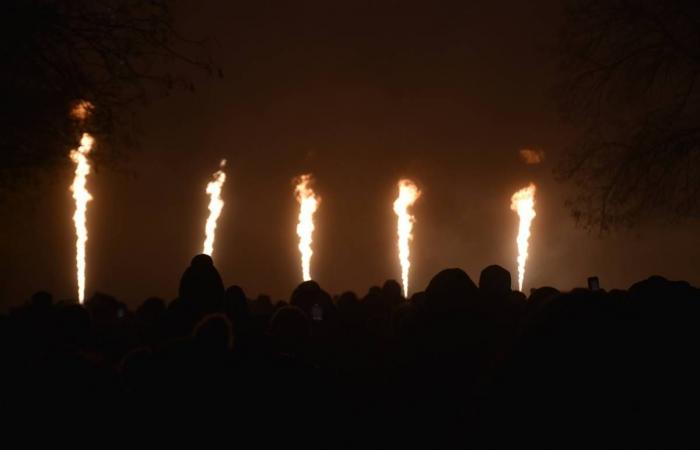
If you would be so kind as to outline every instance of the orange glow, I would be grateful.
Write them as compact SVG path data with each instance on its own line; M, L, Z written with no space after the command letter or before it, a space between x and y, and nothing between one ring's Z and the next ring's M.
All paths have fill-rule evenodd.
M78 149L71 150L70 155L71 160L76 164L75 174L73 182L70 188L72 192L76 207L73 219L76 231L76 259L78 291L78 300L82 304L85 298L86 244L88 239L87 220L86 221L87 203L93 199L86 186L87 177L90 172L90 165L87 157L91 151L94 141L93 137L85 132L82 137L80 145Z
M533 165L540 164L544 159L545 155L543 150L540 149L524 148L519 151L522 161L529 165Z
M296 231L299 238L299 243L298 247L301 254L301 261L303 282L311 280L310 267L310 263L313 252L311 245L314 239L312 239L315 228L313 216L316 211L321 200L309 186L312 180L311 174L304 174L296 180L295 195L300 207Z
M82 121L86 120L92 112L94 106L91 102L84 100L79 100L73 107L71 111L71 116L76 119Z
M518 274L519 290L522 291L525 273L526 264L528 257L529 240L531 233L531 225L532 221L536 215L534 205L534 200L536 188L532 182L529 186L518 191L511 197L511 210L516 211L520 219L518 236L517 237L518 256L517 260L518 266Z
M226 164L226 159L222 159L219 165L220 169L212 175L213 180L208 183L206 188L206 192L210 197L210 201L208 206L209 214L205 227L205 238L202 253L212 256L216 229L217 225L217 221L224 207L224 202L221 198L221 194L222 188L226 180L226 175L223 169Z
M415 221L415 217L407 211L415 202L420 197L421 193L413 182L407 179L403 179L398 182L399 194L393 205L393 209L398 219L397 229L398 241L398 251L402 274L402 283L405 297L408 297L410 262L410 242L413 238L412 232Z

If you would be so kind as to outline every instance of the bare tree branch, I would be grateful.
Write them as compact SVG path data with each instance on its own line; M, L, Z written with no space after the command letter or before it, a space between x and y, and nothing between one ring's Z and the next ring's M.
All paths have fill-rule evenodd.
M668 2L611 0L568 0L567 5L567 20L561 35L560 53L563 78L560 108L565 118L582 130L577 143L556 171L560 180L573 181L579 193L568 202L573 214L583 226L606 231L621 225L633 225L648 217L663 217L673 220L700 215L698 155L700 151L700 100L695 86L700 68L700 34L696 25L700 22L700 4L687 0L673 0Z
M147 102L151 95L163 95L179 89L194 90L194 83L186 74L194 70L209 76L222 74L207 53L206 40L186 39L173 26L173 0L7 0L0 3L0 55L6 64L0 74L0 89L5 107L12 113L1 122L0 145L3 163L0 167L2 181L5 185L33 168L47 167L64 160L66 150L76 143L79 131L68 115L73 103L84 98L97 106L87 127L98 136L101 147L100 156L108 160L117 156L119 147L136 142L131 118L133 106Z

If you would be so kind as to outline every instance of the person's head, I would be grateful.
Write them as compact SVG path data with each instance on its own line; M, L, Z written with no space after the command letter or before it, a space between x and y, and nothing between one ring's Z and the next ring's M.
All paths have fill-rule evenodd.
M214 352L226 352L232 350L234 346L234 338L233 327L230 321L226 315L219 313L205 316L195 327L193 333L194 340L205 349Z
M326 309L332 304L332 300L328 294L324 292L318 284L314 281L307 281L300 284L293 292L290 300L290 304L303 310L307 315L311 315L312 308L316 305Z
M351 291L346 291L338 297L337 304L339 308L351 308L356 305L359 305L359 301L356 294Z
M519 291L511 291L507 296L509 306L511 307L512 312L522 313L526 309L528 305L527 296L523 293Z
M410 298L409 303L415 307L422 307L426 304L427 297L426 293L423 291L419 291L413 293Z
M250 304L251 314L258 316L267 316L271 315L274 311L275 307L273 304L270 296L263 294L259 294Z
M644 300L655 299L663 296L666 291L672 286L672 283L665 278L657 275L655 275L633 284L629 289L629 293L632 298L639 300Z
M381 287L377 286L371 286L368 291L367 296L368 297L375 297L381 295Z
M310 280L301 283L296 287L292 293L290 302L293 304L299 301L302 297L310 295L316 295L321 289L319 284L316 281Z
M117 322L120 318L119 312L122 306L114 297L97 291L91 298L86 301L85 306L91 317L94 326L98 328L110 326Z
M467 308L479 299L478 289L471 279L463 270L456 268L445 269L433 277L426 290L426 307L435 311L457 310Z
M545 286L545 287L538 288L533 290L528 300L529 307L533 308L537 308L548 303L552 299L559 295L559 291L553 287L549 287Z
M392 279L393 280L387 280L384 284L382 288L382 295L388 298L401 298L403 294L402 293L402 289L400 284L396 281Z
M499 265L490 265L482 270L479 281L479 288L484 295L495 297L506 297L511 291L511 273Z
M242 288L234 285L227 289L224 296L224 311L235 324L240 324L248 320L250 313L247 298Z
M220 309L224 295L224 286L221 278L210 256L201 253L193 258L190 265L185 271L182 276L179 289L179 297L182 302L191 304L198 310L204 312L212 312Z
M154 297L150 297L143 302L138 308L136 312L137 317L143 320L154 320L160 317L165 314L166 308L166 304L164 300L160 298Z

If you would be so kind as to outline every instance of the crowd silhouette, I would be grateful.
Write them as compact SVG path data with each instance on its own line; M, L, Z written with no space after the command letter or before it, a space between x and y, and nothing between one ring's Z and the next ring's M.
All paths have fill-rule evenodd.
M693 446L700 402L700 373L695 363L700 337L700 291L686 283L651 277L624 290L575 289L565 293L548 286L532 290L529 296L511 289L511 274L500 266L489 266L481 272L478 285L460 268L439 272L424 290L405 300L399 283L390 280L361 297L350 291L333 298L314 281L301 283L286 302L273 303L268 296L250 300L238 285L226 288L210 257L198 254L183 273L176 300L149 298L133 311L113 297L97 293L83 305L64 301L54 302L50 293L36 292L29 301L0 317L1 349L6 411L50 411L60 416L70 404L71 420L83 421L100 414L119 414L126 423L148 424L154 432L171 433L177 423L225 430L231 443L242 442L247 433L263 448L276 441L309 447L348 448L399 446L498 448L646 447L661 448ZM155 427L160 420L170 421L167 429Z

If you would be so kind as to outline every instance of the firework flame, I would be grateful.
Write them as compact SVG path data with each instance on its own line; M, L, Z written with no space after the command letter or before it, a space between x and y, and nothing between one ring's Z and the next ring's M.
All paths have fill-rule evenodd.
M74 104L71 110L71 117L81 122L85 121L92 113L94 109L94 105L90 102L85 100L80 100Z
M208 206L209 214L205 227L205 238L202 253L212 256L215 237L215 233L217 225L217 221L224 207L224 202L221 198L221 194L222 188L226 180L226 175L223 169L226 164L226 160L222 159L219 165L220 169L212 175L212 180L207 185L206 192L210 197L210 201Z
M81 304L84 302L85 288L86 256L85 248L88 237L86 219L87 203L92 200L92 196L87 189L86 185L87 177L90 172L90 165L87 157L91 150L94 142L93 136L85 132L82 136L79 148L71 150L70 155L71 160L76 164L75 174L73 182L70 188L72 192L76 207L73 219L76 231L76 257L78 292L78 299Z
M393 205L394 211L398 218L398 224L397 228L398 238L398 248L399 256L402 272L402 280L404 296L408 296L410 260L410 248L409 243L413 238L412 231L415 220L414 216L408 212L408 208L412 206L421 194L416 185L411 180L403 179L398 182L399 194Z
M311 280L310 269L310 263L313 252L311 247L312 241L312 236L315 229L313 218L314 213L316 212L321 199L314 192L309 186L312 176L307 174L300 177L296 180L295 194L300 207L297 229L296 229L299 239L299 243L298 247L301 254L301 260L303 281L307 281Z
M529 240L531 233L531 225L532 221L536 215L534 207L534 200L536 188L532 182L529 186L520 190L513 195L511 199L511 210L516 211L520 219L519 230L517 238L518 254L517 263L518 261L518 270L519 290L522 291L526 265L528 254Z

